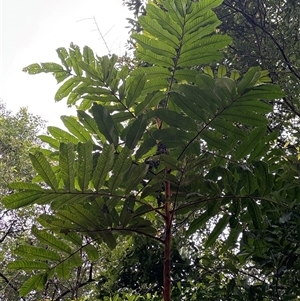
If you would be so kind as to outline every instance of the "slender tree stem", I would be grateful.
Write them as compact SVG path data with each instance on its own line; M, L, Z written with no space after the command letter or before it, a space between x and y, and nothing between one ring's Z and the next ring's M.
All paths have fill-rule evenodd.
M172 214L170 210L170 197L171 195L170 182L166 181L165 185L166 185L165 189L166 197L167 200L165 204L165 232L164 253L164 259L163 280L164 286L163 291L163 295L164 301L171 301L171 248L172 234L171 230L172 220Z

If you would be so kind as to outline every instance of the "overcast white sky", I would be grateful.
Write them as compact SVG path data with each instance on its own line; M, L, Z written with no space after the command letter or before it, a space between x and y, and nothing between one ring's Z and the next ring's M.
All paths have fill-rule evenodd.
M72 110L67 109L66 100L55 104L54 95L58 87L54 77L50 74L29 75L22 72L22 68L32 63L49 62L60 62L55 50L60 47L68 47L71 42L82 47L88 45L100 56L107 54L107 50L97 31L93 19L89 19L95 17L102 34L106 34L105 39L110 50L118 55L124 54L125 50L124 46L128 37L128 30L124 27L128 25L126 19L129 15L127 8L122 5L122 0L0 0L1 31L0 42L1 51L0 58L0 97L7 105L8 109L16 111L22 106L28 107L31 113L38 115L47 120L48 124L61 126L60 115L74 114Z

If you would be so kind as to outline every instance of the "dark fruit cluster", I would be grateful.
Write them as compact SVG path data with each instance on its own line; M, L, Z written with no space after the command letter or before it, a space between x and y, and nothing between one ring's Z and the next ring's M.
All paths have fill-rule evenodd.
M158 142L157 147L156 155L165 154L169 154L169 153L166 146L162 143L164 142L159 141L161 142Z
M149 169L147 170L152 171L153 168L157 168L160 164L160 160L158 159L159 160L154 160L150 158L147 158L145 161L145 163L149 165Z

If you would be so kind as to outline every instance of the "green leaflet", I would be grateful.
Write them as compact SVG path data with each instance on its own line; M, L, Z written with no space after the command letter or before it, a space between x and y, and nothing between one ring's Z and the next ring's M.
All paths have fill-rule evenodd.
M67 51L64 47L61 47L56 50L56 51L62 63L68 71L71 66L71 61L69 55Z
M24 282L19 291L20 296L25 296L29 294L32 291L37 289L38 290L42 290L46 284L48 277L47 273L45 274L39 274L32 276Z
M161 26L158 21L148 16L142 16L139 20L140 24L144 27L147 28L147 32L153 36L164 42L168 45L172 47L176 47L179 43L179 41L177 37L168 31L161 27Z
M117 244L116 239L113 234L109 231L103 231L99 232L99 234L110 249L114 249L115 248Z
M124 202L123 207L120 214L120 222L123 228L127 226L127 225L131 220L133 217L133 211L135 203L135 201L129 199Z
M126 104L128 108L131 108L141 94L142 91L145 85L147 79L145 74L140 74L136 76L135 76L128 88L126 100Z
M77 203L78 202L82 202L90 198L90 194L84 194L81 192L74 193L70 193L62 192L63 193L58 193L50 194L42 199L42 204L44 203L46 204L51 202L51 207L53 210L57 210L62 207Z
M180 108L181 108L186 115L195 120L199 122L204 122L204 124L207 120L205 111L200 107L194 103L190 101L185 96L178 93L171 93L171 101Z
M91 48L87 46L84 46L83 51L83 58L84 62L85 62L90 65L93 66L95 65L95 59L94 54Z
M130 156L131 154L130 150L126 147L124 147L118 156L118 157L113 167L112 174L108 182L108 186L111 193L115 193L115 191L120 185L124 180L124 176L125 174L129 169L131 167L132 161Z
M148 153L151 149L153 149L156 145L157 144L155 139L151 137L146 139L142 142L142 143L139 148L136 152L135 157L136 160L138 160L143 157L144 157L144 155Z
M137 185L143 180L145 176L148 171L149 167L148 165L143 163L144 164L139 164L138 166L134 166L128 171L131 171L127 174L126 175L127 180L125 184L126 187L125 194L129 194L132 190L137 190Z
M48 132L55 138L60 141L63 142L67 143L70 142L74 144L76 144L78 143L78 139L69 133L57 127L52 126L48 126L50 127L47 127Z
M44 191L44 189L37 184L31 183L17 182L13 182L15 183L11 183L7 186L11 189L25 190L36 191Z
M77 113L79 121L80 121L85 128L86 129L93 135L96 135L97 139L103 141L101 142L105 142L105 138L101 132L99 130L96 122L95 119L85 112L80 110L78 110Z
M124 138L125 142L125 146L132 150L136 147L137 144L140 140L145 131L147 124L147 119L145 115L140 115L129 127L129 129L125 137Z
M87 191L89 186L89 182L91 179L93 167L93 163L92 154L93 146L91 141L86 142L88 143L79 143L78 146L78 167L77 169L78 183L81 190L83 192Z
M187 141L189 141L194 138L194 133L186 132L184 132L178 129L172 128L167 128L163 129L157 130L153 132L153 136L155 139L163 141L167 148L179 147L184 145Z
M241 96L244 93L247 88L252 88L258 81L260 77L260 73L261 69L260 67L253 67L249 69L237 86L238 90L238 92Z
M238 184L240 188L240 191L241 195L246 196L248 196L252 194L256 189L258 185L257 186L257 181L256 177L251 170L250 170L246 167L242 166L242 167L237 168L238 174L239 172L240 179Z
M96 167L94 170L92 180L94 187L96 191L99 191L102 187L103 186L109 171L110 171L113 165L114 161L114 155L115 149L114 151L114 147L111 143L111 145L105 145L103 148L102 152L98 158Z
M12 262L11 261L8 265L8 268L14 270L20 270L20 269L28 271L37 270L45 270L49 269L49 267L47 263L39 261L21 260L16 260Z
M249 198L247 208L250 215L252 219L253 224L255 228L260 230L264 228L263 227L262 214L260 209L258 205L254 200L250 199Z
M72 43L71 42L69 53L71 61L71 64L74 71L77 76L81 76L82 74L82 70L79 65L78 63L82 60L82 56L80 50L80 48Z
M89 244L83 247L83 251L85 251L89 259L89 260L93 261L97 261L98 260L100 255L98 250L91 244Z
M74 149L74 145L71 143L66 144L61 142L60 146L59 159L59 165L64 186L65 189L70 192L75 190L74 183L75 178L74 163L75 158Z
M71 248L65 243L60 239L57 238L53 235L48 232L49 231L39 230L35 227L37 226L32 226L32 233L38 240L47 245L48 245L54 249L67 254L71 254L72 252Z
M91 137L87 130L73 117L67 116L61 116L61 119L66 127L70 132L71 133L78 138L78 140L82 142L86 142L91 140Z
M216 240L223 231L228 224L230 216L227 214L224 215L224 216L220 218L220 219L215 226L213 230L207 239L205 243L205 247L208 248L214 244Z
M97 124L99 130L106 138L109 142L109 143L113 143L116 148L118 144L118 130L108 110L104 107L98 104L94 103L91 110Z
M43 141L41 142L45 142L45 143L49 144L49 146L55 149L59 149L59 145L60 145L59 141L49 136L45 135L40 135L37 137Z
M245 100L250 99L255 99L272 100L281 98L285 96L285 93L281 90L280 86L272 84L263 84L265 85L261 85L254 87L249 91L248 91L242 95L241 99Z
M45 182L48 185L55 191L58 189L58 183L55 174L50 165L43 154L42 153L37 151L35 154L29 154L32 164L35 169Z
M69 94L73 89L75 87L80 83L80 78L72 77L63 83L57 91L54 98L55 98L56 101L59 101L68 96Z
M154 116L165 122L169 125L173 127L178 128L182 130L197 131L197 126L193 119L192 119L187 116L183 116L183 115L171 110L167 109L158 109L151 111L146 115L150 117Z
M20 245L15 251L16 254L24 258L33 259L43 260L43 261L47 260L56 261L60 261L60 257L57 253L47 249L43 248L34 247L29 245Z
M65 279L69 279L72 268L76 267L80 267L82 264L82 262L79 254L76 252L71 256L67 258L63 261L59 263L55 269L56 273L57 273L58 277Z
M44 71L40 65L36 63L35 63L33 64L32 64L28 66L23 68L22 70L23 72L27 72L29 74L36 74L44 72Z
M145 98L145 99L140 102L135 108L135 113L137 116L149 109L151 109L159 104L160 101L165 98L165 93L161 91L154 91L156 92L149 93Z
M261 196L265 196L269 194L272 190L272 188L274 184L274 175L273 175L269 173L269 169L267 163L266 163L262 161L256 161L258 162L254 162L255 172L255 174L257 178L258 187L257 188Z
M266 133L266 128L264 127L261 127L254 129L246 139L244 139L240 146L237 148L235 156L236 160L238 160L242 158L251 153L251 152L261 140Z
M189 228L186 233L186 237L188 237L198 230L199 229L210 219L210 214L209 216L208 211L207 211L203 213L202 212L201 216L193 220L189 226Z
M70 277L70 272L71 272L69 264L68 263L70 262L66 262L64 261L60 263L55 269L56 272L58 276L59 277L63 279L69 279Z

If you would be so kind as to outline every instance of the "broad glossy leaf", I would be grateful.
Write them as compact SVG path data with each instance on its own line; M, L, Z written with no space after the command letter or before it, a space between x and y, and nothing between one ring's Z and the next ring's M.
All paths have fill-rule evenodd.
M125 194L127 194L131 192L133 190L137 190L137 185L143 180L145 176L148 171L149 167L147 164L142 163L130 169L130 173L125 176L128 177L125 185L126 187Z
M260 77L261 68L259 67L251 67L243 77L241 81L237 84L238 92L241 96L245 91L247 89L252 88L256 84Z
M71 62L68 51L63 47L61 47L56 50L56 51L63 65L69 70L71 66Z
M215 226L213 230L207 239L205 243L205 247L208 248L213 245L219 236L223 231L228 224L230 216L227 214L224 215L224 216L220 218L220 219Z
M93 160L92 155L93 145L91 141L84 143L79 142L78 147L78 167L77 171L78 179L79 186L82 192L87 191L89 186L89 182L91 179L93 167Z
M256 230L257 229L263 229L263 227L262 214L258 204L253 200L251 199L249 199L247 208L250 215L252 219L253 224Z
M136 76L135 75L134 80L133 80L128 88L126 100L126 104L128 108L131 108L132 106L140 96L142 92L145 85L147 79L145 74L140 74Z
M11 189L23 190L38 191L45 191L40 185L33 183L17 182L13 182L15 183L11 183L7 186Z
M55 269L56 272L58 276L64 279L68 279L70 278L70 274L73 268L77 267L81 267L82 263L80 256L78 253L79 252L77 252L73 254L60 263Z
M32 233L38 240L47 245L51 247L56 250L60 251L67 254L71 254L72 252L71 248L65 243L60 239L56 238L55 236L51 234L47 231L43 230L39 230L35 227L37 226L32 226Z
M235 155L236 160L238 160L244 157L252 152L252 151L261 140L266 134L266 128L264 127L259 127L255 129L254 129L246 139L244 139L240 146L237 149Z
M47 260L56 261L60 261L60 257L56 252L43 248L36 247L29 245L21 245L14 251L16 254L24 258L41 260L45 261Z
M86 142L91 140L91 137L87 130L73 117L69 116L61 116L61 119L64 124L66 127L70 132L71 133L78 138L78 140L82 142Z
M63 130L57 127L51 126L50 125L47 129L48 131L53 137L62 142L66 142L66 143L70 142L74 144L76 144L78 143L78 139L66 131Z
M64 184L64 188L68 191L74 191L74 182L75 178L74 163L75 159L74 148L74 144L70 143L66 144L61 142L60 146L59 159L59 163L62 179Z
M98 158L96 167L93 172L93 176L92 179L94 187L97 191L101 189L105 181L109 171L110 171L113 165L114 161L114 154L115 150L113 145L109 145L105 145L103 148L102 152Z
M94 103L91 110L97 124L99 130L106 138L111 144L112 142L116 148L118 144L118 130L108 110L104 107L98 104Z
M155 139L151 137L143 141L141 145L137 151L136 152L135 156L136 160L138 160L143 157L144 157L144 155L148 153L151 149L157 145L156 139Z
M250 99L257 99L270 100L279 99L285 96L285 94L280 87L280 86L272 84L263 84L265 85L261 85L254 87L250 90L242 95L241 99L245 100Z
M54 172L51 167L50 163L46 160L45 156L40 152L36 152L35 154L29 154L32 164L35 169L45 182L48 185L54 190L56 191L58 188L58 183Z
M23 191L25 192L21 192L9 195L3 198L2 201L5 207L9 209L15 209L30 205L40 199L43 195L44 194L38 191Z
M22 70L23 72L27 72L29 74L35 74L42 73L43 71L42 67L39 64L35 63L33 64L32 64L28 66L23 68Z
M135 113L137 116L149 109L151 109L159 104L161 100L165 98L165 93L161 91L156 91L147 95L135 108Z
M57 91L54 98L55 98L56 101L60 101L61 100L69 95L73 89L74 88L80 83L80 79L75 77L72 77L63 83Z
M147 124L147 119L145 115L140 115L130 126L129 124L129 129L125 137L125 146L132 150L137 146L137 144L140 140L145 131Z
M27 280L23 283L19 291L20 296L26 296L31 292L35 290L42 290L45 286L48 278L47 274L39 274L31 276L28 280Z
M100 255L100 254L99 250L95 248L92 244L89 244L85 246L84 245L83 249L86 253L89 259L89 260L93 261L97 261L99 259Z
M257 186L258 186L257 181L255 174L253 174L253 172L246 167L243 167L238 169L240 177L239 184L240 188L241 186L240 192L242 195L247 196L251 194L256 190Z
M42 142L48 143L50 147L54 148L55 149L59 149L59 145L60 145L59 141L49 136L45 135L39 135L38 138L42 140Z
M86 46L84 46L83 51L83 58L84 62L85 62L90 65L93 66L94 66L95 62L95 59L93 51L90 47Z
M107 245L110 249L114 249L115 248L117 244L116 239L113 234L109 231L103 231L99 232L99 233L103 240Z
M203 213L199 217L193 220L189 226L189 227L186 233L186 237L187 237L194 233L204 225L210 218L207 211Z
M147 115L150 117L155 116L159 119L171 126L177 128L184 130L195 131L197 131L197 126L195 122L190 118L187 116L183 116L183 115L168 109L161 109L159 108L148 113Z
M104 136L99 130L96 122L95 119L85 112L78 109L77 114L80 121L83 125L92 135L96 135L98 139L102 141L103 142L105 142L105 140Z
M47 263L39 261L21 260L14 260L16 261L9 262L7 266L8 269L15 270L24 270L28 271L39 270L45 270L49 269L49 265Z
M132 161L130 156L131 154L130 150L126 147L124 147L118 156L118 157L113 167L112 174L108 182L108 186L111 193L115 193L115 191L119 186L125 179L124 178L125 173L128 171L132 164Z

